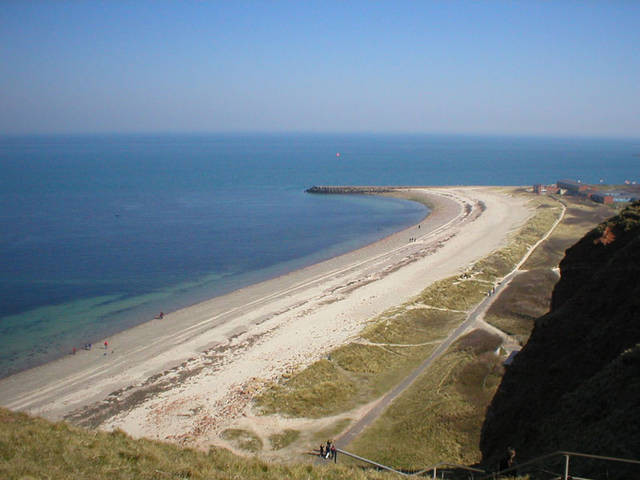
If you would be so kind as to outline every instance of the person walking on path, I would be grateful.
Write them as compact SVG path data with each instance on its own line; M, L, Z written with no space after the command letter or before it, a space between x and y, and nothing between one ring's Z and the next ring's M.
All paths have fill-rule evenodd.
M334 444L332 444L330 450L331 457L334 461L334 463L337 463L337 452L336 448Z

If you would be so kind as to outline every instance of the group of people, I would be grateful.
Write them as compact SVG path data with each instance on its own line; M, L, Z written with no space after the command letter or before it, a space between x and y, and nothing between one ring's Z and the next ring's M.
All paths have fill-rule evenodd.
M88 343L83 345L83 349L89 351L92 349L92 344L90 343ZM104 344L104 349L107 350L108 348L108 341L105 341ZM72 350L72 354L75 355L77 351L76 347L73 347ZM106 355L108 353L105 351L104 355Z
M320 445L320 457L325 459L329 459L329 460L333 459L335 464L337 461L337 451L335 446L330 439L326 442L326 446L323 444Z

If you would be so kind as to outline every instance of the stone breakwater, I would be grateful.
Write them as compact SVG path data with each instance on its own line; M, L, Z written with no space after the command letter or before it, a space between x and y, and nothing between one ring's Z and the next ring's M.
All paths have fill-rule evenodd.
M376 194L390 192L401 189L407 189L415 187L403 186L313 186L305 191L308 193L331 194Z

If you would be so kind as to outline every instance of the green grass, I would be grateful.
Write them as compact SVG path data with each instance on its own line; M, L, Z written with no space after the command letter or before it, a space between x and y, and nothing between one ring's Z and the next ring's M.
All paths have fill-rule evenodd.
M564 252L597 224L611 215L611 210L607 207L597 205L590 201L587 203L578 198L566 197L562 200L568 205L565 216L548 239L536 249L522 267L526 272L515 278L490 308L485 318L486 321L507 333L514 336L522 343L526 343L534 326L535 319L547 312L550 305L551 293L559 278L552 270L564 256Z
M540 197L533 197L531 201L535 207L535 214L511 239L508 245L494 252L487 257L477 262L473 267L473 271L476 272L475 277L491 281L495 280L509 273L522 258L530 247L540 240L542 236L548 232L561 213L561 206L557 201L549 197L544 196Z
M381 417L349 446L350 451L397 468L417 469L445 460L462 464L472 464L480 460L478 445L484 412L492 397L500 380L502 371L500 360L492 351L500 343L498 338L484 332L475 331L456 342L448 352L437 360L403 395L394 401Z
M523 266L523 269L555 268L564 256L565 250L574 244L595 226L612 216L612 211L609 207L598 205L590 201L582 201L578 198L566 197L562 199L567 205L565 217L547 240L534 252Z
M260 412L264 414L278 413L286 416L297 417L319 418L345 412L375 399L394 386L399 379L409 374L412 369L436 347L432 345L405 348L399 347L384 347L352 343L335 349L330 356L331 360L325 359L316 362L287 380L271 386L254 400Z
M534 326L535 319L547 312L550 304L552 290L559 277L551 269L536 269L522 273L513 279L507 287L491 306L485 316L485 320L508 334L517 337L521 344L525 344Z
M464 313L437 310L425 308L407 308L411 304L407 304L390 318L384 315L372 322L362 333L362 337L374 343L407 344L419 344L444 338L452 328L462 322L465 317Z
M284 448L297 441L300 436L300 431L291 429L287 429L282 432L275 434L269 435L269 441L273 450L279 450Z
M456 277L450 277L445 279L435 282L424 290L418 297L417 301L433 307L465 311L470 309L480 302L486 294L490 287L486 282L480 282L476 280L468 279L461 280Z
M322 443L326 443L327 440L331 440L346 429L351 423L351 419L346 418L335 421L334 423L323 429L319 430L313 434L312 439L312 448L314 448Z
M135 440L120 431L110 433L86 430L63 423L55 423L0 409L0 478L10 480L42 479L59 480L83 480L88 479L133 480L189 479L198 480L246 480L259 479L263 480L290 479L310 480L331 479L360 480L390 478L385 474L337 465L318 467L306 464L285 465L261 461L254 458L239 457L224 449L213 448L206 452L185 448L170 444L144 439Z
M327 360L321 360L314 363L282 384L274 384L254 400L256 405L263 414L279 413L291 416L316 418L351 408L354 403L353 398L356 391L355 382L332 362Z
M227 429L222 432L221 437L226 440L232 443L234 447L253 453L259 452L263 446L262 440L253 432L241 429Z
M375 346L352 343L338 348L331 353L331 358L343 369L353 373L378 374L383 372L388 369L390 364L395 363L399 354L390 349L387 349Z

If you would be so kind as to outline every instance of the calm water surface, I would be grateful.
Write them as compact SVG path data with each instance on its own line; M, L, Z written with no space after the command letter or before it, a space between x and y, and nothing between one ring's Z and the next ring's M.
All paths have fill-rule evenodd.
M429 185L479 184L492 185L521 185L567 178L618 183L639 178L640 141L606 140L392 135L117 135L111 136L76 136L0 137L0 376L50 360L78 346L147 320L160 310L166 312L352 250L419 221L427 212L424 206L405 201L355 196L320 196L304 194L304 189L314 184Z

